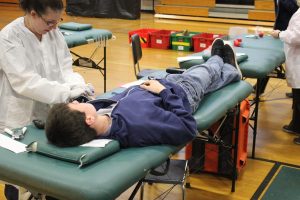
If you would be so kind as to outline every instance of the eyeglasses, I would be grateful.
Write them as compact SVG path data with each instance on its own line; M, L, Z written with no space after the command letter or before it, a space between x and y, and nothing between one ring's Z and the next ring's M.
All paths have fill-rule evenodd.
M42 17L42 15L39 15L40 17L45 23L48 27L51 27L56 25L62 21L63 21L63 18L61 18L58 20L47 20Z

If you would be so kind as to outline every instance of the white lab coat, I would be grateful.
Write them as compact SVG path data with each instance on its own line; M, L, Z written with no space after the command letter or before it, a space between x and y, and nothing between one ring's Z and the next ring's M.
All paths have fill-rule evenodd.
M62 34L56 29L44 34L40 42L35 35L24 26L24 17L20 17L2 29L0 33L0 132L5 128L15 128L30 124L32 120L37 118L45 120L49 108L49 104L64 102L68 100L71 91L68 83L79 84L84 84L84 79L78 74L73 72L72 67L72 58Z
M283 31L279 34L280 39L284 42L284 49L286 60L286 79L289 86L293 88L300 88L300 10L299 8L295 14L294 12L294 14L290 20L288 25L287 30Z

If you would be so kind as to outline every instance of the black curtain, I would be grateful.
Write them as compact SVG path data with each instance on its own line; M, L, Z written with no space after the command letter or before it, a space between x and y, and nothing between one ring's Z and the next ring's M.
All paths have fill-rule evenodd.
M135 19L140 19L141 1L139 0L67 0L66 3L67 3L66 10L67 14L71 15L82 16L95 17L112 18Z

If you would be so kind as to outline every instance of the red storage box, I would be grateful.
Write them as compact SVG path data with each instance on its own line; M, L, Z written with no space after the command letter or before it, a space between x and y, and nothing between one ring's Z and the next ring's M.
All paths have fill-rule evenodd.
M160 31L152 32L150 34L150 41L151 45L150 46L151 48L168 49L170 48L171 44L170 40L171 34L176 32L178 31L166 30L158 30Z
M147 48L150 47L150 33L155 32L160 30L156 29L148 29L144 28L146 29L140 29L132 31L129 32L129 43L131 43L131 36L135 34L138 34L140 38L141 43L141 47L143 48Z
M223 125L219 130L220 132L221 139L225 145L216 144L211 141L205 141L201 139L197 138L192 142L186 146L185 157L189 160L190 170L195 173L200 172L205 172L216 173L222 175L231 176L234 157L234 150L228 146L235 145L235 137L234 128L230 126L235 125L235 118L236 118L234 114L229 113L229 114ZM238 139L237 160L236 166L237 170L237 175L246 164L247 156L248 133L249 119L250 109L250 105L248 100L243 100L240 106L239 127ZM215 132L218 128L220 122L217 122L207 130Z
M200 52L204 50L210 46L216 37L217 38L221 38L225 36L225 35L220 34L206 33L203 33L193 36L194 49L194 52Z

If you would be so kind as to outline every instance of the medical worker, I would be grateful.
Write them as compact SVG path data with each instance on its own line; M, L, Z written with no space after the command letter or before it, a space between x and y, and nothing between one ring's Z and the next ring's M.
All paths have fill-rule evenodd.
M276 19L274 25L274 30L278 30L282 31L287 29L289 22L292 16L298 9L297 0L275 0L278 1L278 11L276 15ZM292 92L287 92L286 95L287 97L292 98Z
M274 0L275 10L276 18L273 29L282 31L286 29L290 20L292 16L298 9L297 1L295 0ZM266 76L268 77L263 78L262 81L261 85L262 85L261 89L261 93L264 93L270 77ZM286 96L290 98L292 98L292 93L290 92L286 92Z
M283 125L283 131L294 134L300 134L300 56L299 58L300 52L300 9L299 8L295 14L292 17L286 30L285 31L275 30L271 33L273 37L278 38L284 42L284 50L286 58L286 78L288 85L292 88L293 102L293 114L292 119L288 125ZM300 137L294 139L295 144L300 144ZM300 4L300 0L297 0L298 7Z
M20 0L20 7L24 10L25 15L16 19L2 29L0 33L0 133L5 128L15 128L24 126L30 124L33 119L45 119L50 105L56 103L65 102L82 94L93 95L93 88L89 85L85 84L84 79L78 74L73 72L72 67L72 58L63 36L57 28L57 24L62 21L63 4L62 0ZM14 199L18 197L11 197L9 193L6 199Z

